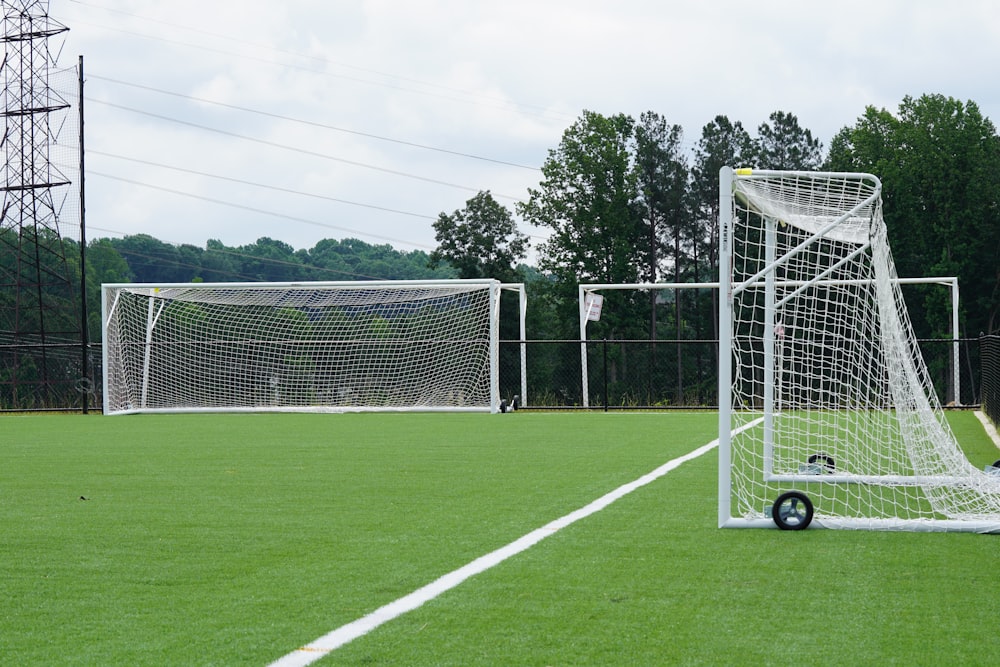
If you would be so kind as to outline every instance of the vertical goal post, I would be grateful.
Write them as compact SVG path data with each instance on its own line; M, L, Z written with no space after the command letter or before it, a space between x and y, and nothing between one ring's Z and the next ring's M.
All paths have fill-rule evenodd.
M125 284L102 284L104 413L222 411L300 411L323 412L372 411L501 411L499 386L499 323L501 292L517 293L521 340L519 347L522 401L526 400L524 327L527 301L523 284L484 280L404 280L347 282Z
M901 293L901 285L921 280L949 285L953 296L953 338L957 340L957 281L953 279L898 279L890 252L881 203L881 182L871 174L737 170L727 167L720 171L720 230L719 465L718 522L721 527L774 527L799 530L811 524L829 528L924 531L1000 532L1000 468L977 469L966 459L949 427L919 349Z

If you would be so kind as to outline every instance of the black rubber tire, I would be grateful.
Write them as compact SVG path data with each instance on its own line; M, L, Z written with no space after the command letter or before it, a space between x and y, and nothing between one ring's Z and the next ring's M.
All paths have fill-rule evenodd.
M992 467L996 468L1000 468L1000 460L996 460L992 465Z
M835 472L835 461L830 455L821 452L813 454L808 457L807 462L810 464L818 463L822 465L825 473L831 473Z
M813 504L805 494L798 491L789 491L778 496L772 507L772 519L779 529L786 530L803 530L808 527L812 520L814 512Z

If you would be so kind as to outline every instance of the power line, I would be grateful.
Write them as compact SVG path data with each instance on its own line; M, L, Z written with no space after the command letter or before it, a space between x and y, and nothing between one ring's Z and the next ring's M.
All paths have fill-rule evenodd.
M300 53L223 34L158 19L151 18L137 14L92 3L87 3L80 0L69 0L73 3L99 9L149 22L167 26L210 37L248 46L256 50L266 50L320 63L326 65L331 65L427 87L479 98L530 109L561 117L570 116L543 106L524 103L511 103L506 100L483 95L471 91L385 72L342 62L332 61L324 57ZM162 41L170 41L160 38L94 24L87 24L92 26Z
M265 264L292 267L322 273L333 274L368 280L382 280L383 278L323 267L255 256L250 254L212 248L204 251L242 258L249 259ZM139 252L129 249L123 249L115 247L116 252L124 256L129 256L152 260L168 265L196 270L206 273L211 273L238 278L248 281L257 281L258 277L248 276L236 272L196 265ZM168 244L176 247L178 244Z
M226 136L315 157L369 169L402 177L473 192L478 192L484 189L471 187L378 166L305 149L299 148L246 135L236 133L135 108L117 104L103 100L86 97L87 101L154 118ZM523 201L518 197L496 193L493 193L493 196L514 201Z
M88 153L171 170L203 177L226 181L290 194L367 208L430 220L438 219L433 216L380 206L295 190L288 188L260 183L232 177L204 172L187 168L179 167L136 158L128 157L96 150L90 149Z
M340 203L436 221L438 217L376 205L357 202L260 183L237 178L154 162L137 158L133 158L91 149L89 153L136 163L229 182L301 196ZM212 202L227 205L242 206L208 198L190 193L137 182L120 177L88 170L88 172L111 179L119 180L192 198L205 199ZM367 235L384 240L392 240L348 228L338 228L358 234ZM267 215L278 215L267 211L253 208L249 209ZM414 242L403 242L409 245L426 248L430 247ZM528 233L529 238L545 240L545 237ZM314 222L310 224L321 225L325 223ZM332 228L337 228L328 224Z
M433 247L418 243L370 233L299 217L285 214L209 197L151 184L88 169L88 176L94 175L135 185L190 198L209 202L229 207L330 229L364 236L394 243L398 243L423 249L434 250Z
M538 167L530 166L498 159L431 146L326 124L287 116L250 108L207 99L120 80L96 75L88 74L88 78L95 79L154 92L175 97L281 120L354 135L421 149L523 169L535 171L541 171Z

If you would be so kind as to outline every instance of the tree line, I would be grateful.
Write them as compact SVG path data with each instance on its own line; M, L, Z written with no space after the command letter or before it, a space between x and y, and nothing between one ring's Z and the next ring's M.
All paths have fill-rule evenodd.
M542 165L540 181L512 211L483 190L452 212L441 212L434 224L437 247L432 252L399 250L354 239L322 240L312 248L296 250L282 241L264 237L249 245L231 247L216 239L204 246L167 244L147 234L94 240L86 246L89 339L100 341L99 285L104 282L188 282L483 278L527 283L529 298L529 339L578 339L577 290L578 283L703 282L717 279L718 172L725 165L763 169L869 171L882 179L884 212L899 276L956 275L960 280L962 333L971 336L1000 330L1000 139L992 122L981 114L977 105L936 94L904 99L895 111L872 107L834 136L828 148L790 112L775 111L753 131L721 114L705 125L692 145L685 137L684 129L658 112L606 115L586 110L567 128ZM591 323L590 338L611 340L716 339L717 294L693 292L681 294L616 294L600 322ZM696 401L714 382L715 368L709 351L686 355L678 346L668 359L638 360L623 349L612 351L609 372L613 383L646 371L677 375L677 397L693 387ZM946 337L951 332L945 293L928 288L907 295L917 337ZM66 267L41 267L43 274L66 273L70 284L79 284L79 248L64 239L62 253L44 253L46 263L65 256ZM579 367L578 348L540 354L545 372L555 376ZM526 264L530 246L515 217L543 231L547 238L535 248L535 265ZM15 281L5 279L0 301L0 319L10 319ZM12 277L18 254L0 251L0 271ZM65 322L79 309L68 296L56 302ZM0 247L23 248L23 239L6 239L18 230L6 229ZM505 318L503 338L518 338L515 324Z
M578 283L711 282L718 274L718 172L724 166L785 170L866 171L879 176L883 184L884 215L900 277L958 276L961 293L960 330L967 337L1000 329L1000 139L992 122L981 114L977 105L936 94L904 98L896 113L871 107L834 137L827 155L821 142L790 113L776 110L752 135L742 124L721 114L704 126L692 150L685 149L683 129L658 113L604 115L586 110L565 132L542 166L542 181L515 210L527 222L548 232L548 239L538 246L537 269L546 279L536 283L531 307L533 338L577 338L577 287ZM435 225L439 245L431 260L451 263L463 277L493 276L514 279L527 242L508 211L486 193L469 200L464 209L440 215ZM617 301L590 330L592 339L717 339L717 293L615 294ZM677 345L667 372L652 347L639 360L631 359L624 345L612 351L608 373L612 386L645 373L675 373L676 401L687 403L685 383L695 388L695 402L712 388L717 370L708 352L689 353ZM906 297L917 338L948 338L952 334L948 293L930 286L907 291ZM576 365L572 352L565 352L549 367ZM947 361L941 361L932 370L943 377Z
M683 129L658 113L604 115L586 110L565 132L544 163L541 182L515 210L527 222L548 231L548 240L538 246L538 270L550 279L545 283L568 311L575 309L577 283L694 282L713 280L717 273L718 172L724 166L787 170L869 171L883 181L884 215L900 277L958 276L961 290L963 331L972 336L1000 329L1000 139L992 122L981 114L977 105L936 94L905 98L895 113L873 107L835 136L826 155L821 142L790 113L777 110L751 135L741 123L720 115L704 126L692 150L685 150ZM514 226L512 214L483 192L453 214L441 214L435 225L439 245L431 260L448 261L464 277L509 276L524 255L527 238ZM925 313L951 312L934 302L947 297L929 289L910 305L918 335L930 337L950 334L950 322ZM620 336L638 335L635 316L605 326ZM575 319L568 316L563 334L572 335Z

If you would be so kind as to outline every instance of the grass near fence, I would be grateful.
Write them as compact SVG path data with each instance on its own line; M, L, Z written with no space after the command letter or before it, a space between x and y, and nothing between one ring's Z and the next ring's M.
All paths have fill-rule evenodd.
M520 413L506 415L465 414L68 416L5 416L0 419L0 663L79 665L264 665L714 439L717 419L712 413ZM997 536L826 531L717 530L715 452L696 459L411 612L336 651L319 664L465 665L830 664L997 664L1000 658L988 621L1000 612L993 585ZM950 413L955 431L978 467L999 457L971 413Z

